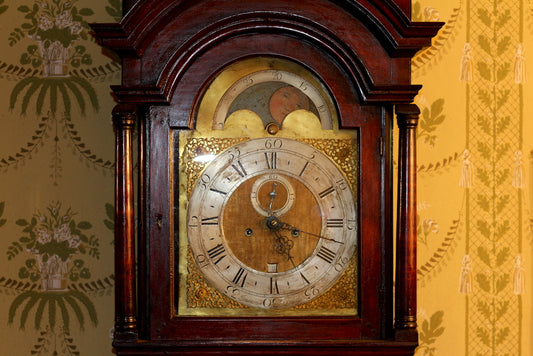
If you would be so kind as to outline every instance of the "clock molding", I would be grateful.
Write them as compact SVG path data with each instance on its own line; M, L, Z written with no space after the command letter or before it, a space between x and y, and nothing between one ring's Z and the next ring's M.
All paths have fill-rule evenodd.
M120 355L180 354L211 355L221 354L262 355L275 353L340 355L412 355L417 344L416 315L416 131L419 109L410 103L421 87L410 83L410 58L421 48L428 45L442 24L411 22L406 14L410 12L410 0L353 1L305 0L296 3L278 0L249 2L209 0L183 1L162 0L158 1L124 1L124 17L119 24L92 24L102 44L116 52L123 60L123 84L112 87L118 103L113 112L116 146L115 214L115 273L116 277L114 349ZM339 139L339 133L353 131L358 139L352 141L355 179L348 179L355 198L357 237L357 252L339 281L349 272L348 282L356 285L354 313L342 314L323 304L324 314L298 313L298 306L288 313L249 307L246 315L186 314L180 312L181 295L198 292L180 281L180 266L198 266L198 258L185 243L185 252L179 248L194 228L184 229L183 213L189 206L180 199L193 193L196 178L176 185L180 170L184 170L183 148L193 139L218 145L217 157L224 157L223 149L244 142L278 137L307 143ZM257 105L257 95L285 86L314 88L304 92L311 102L281 123L274 110L267 116ZM392 126L395 113L399 128L396 247L393 252L392 199ZM319 239L326 242L328 230L348 229L345 219L324 216ZM324 267L337 259L333 249L323 250L319 241L303 261L313 261L314 254L319 253ZM138 186L134 185L133 130L138 126L139 175ZM274 175L259 182L270 182L269 191L275 197L274 185L297 186L296 181ZM289 206L267 221L279 222L295 207ZM245 288L240 269L229 285ZM318 118L320 124L313 129L304 129L308 117ZM333 185L327 190L317 189L318 200L339 189ZM139 225L135 225L134 194L139 196ZM216 82L228 68L234 68L234 78ZM197 283L205 283L204 272L190 269ZM260 82L264 85L249 93L245 83ZM271 213L267 198L254 204ZM268 237L281 235L270 225L265 225ZM214 216L203 218L211 228L219 219ZM259 188L251 183L243 188L259 195ZM221 84L213 100L209 87ZM304 271L307 262L302 262L294 271ZM235 133L250 125L247 132ZM291 229L296 237L301 230ZM259 126L248 124L263 121ZM191 175L201 175L201 169Z

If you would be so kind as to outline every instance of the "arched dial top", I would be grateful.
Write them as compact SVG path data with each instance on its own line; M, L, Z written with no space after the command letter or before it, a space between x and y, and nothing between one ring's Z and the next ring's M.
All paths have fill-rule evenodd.
M283 138L258 138L234 146L218 155L206 168L197 181L192 191L187 216L189 246L198 268L211 285L230 298L247 306L266 309L279 309L291 307L308 302L328 290L342 274L356 251L357 241L357 227L355 199L348 182L339 168L328 157L311 146L295 140Z
M241 78L231 85L229 89L225 91L216 108L214 113L212 130L224 130L225 120L231 114L230 109L237 98L248 90L253 90L257 87L256 95L248 95L255 101L268 101L275 97L275 93L268 93L269 98L264 98L265 92L258 87L259 84L274 83L278 83L285 84L296 92L294 95L295 98L299 95L305 96L308 101L313 105L320 120L323 129L329 130L333 128L332 115L330 111L331 100L324 90L320 90L308 80L297 74L288 71L280 70L269 70L256 71ZM296 102L290 110L297 108ZM268 110L268 102L264 103ZM276 119L276 112L272 114ZM302 106L301 108L308 109L308 107Z

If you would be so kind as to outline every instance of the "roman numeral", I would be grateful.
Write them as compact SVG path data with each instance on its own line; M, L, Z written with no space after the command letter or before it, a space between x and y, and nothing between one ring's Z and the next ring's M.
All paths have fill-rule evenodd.
M319 197L322 198L323 198L332 193L336 190L335 189L333 186L331 186L329 187L323 191L319 193Z
M218 216L213 216L215 217L203 218L201 224L204 225L217 225L219 224L218 220Z
M327 221L326 226L329 228L342 228L344 225L343 219L327 219Z
M268 169L276 169L277 167L277 152L273 151L274 152L265 152L265 157Z
M300 274L304 281L308 284L310 284L310 281L303 275L304 274L300 272Z
M233 279L232 282L237 285L241 287L244 287L244 284L246 280L247 275L247 271L245 274L245 271L241 266L239 270Z
M240 161L237 161L237 164L233 164L231 165L235 170L241 177L245 177L247 174L247 173L242 164Z
M225 247L221 244L217 244L216 246L207 251L209 257L213 260L217 257L218 257L214 263L215 265L219 262L225 257L226 257L225 252Z
M308 160L302 169L299 174L300 178L303 175L309 164L309 162Z
M323 246L321 246L316 256L331 264L335 258L335 253L327 248Z
M271 277L270 280L270 294L279 294L279 291L278 284L277 280Z

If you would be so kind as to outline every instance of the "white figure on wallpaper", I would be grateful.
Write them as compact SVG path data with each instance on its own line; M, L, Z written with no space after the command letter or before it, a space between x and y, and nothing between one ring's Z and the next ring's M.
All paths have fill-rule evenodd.
M471 188L473 185L473 180L474 180L473 176L474 174L473 169L473 165L470 159L471 159L471 155L468 149L465 149L463 153L463 160L461 176L460 181L459 183L460 187L467 188Z
M524 53L525 53L525 49L522 44L518 44L517 47L515 56L514 77L515 83L520 84L525 83L526 81L526 74L525 61L526 59Z
M424 10L424 17L425 21L434 22L439 21L440 15L439 11L433 7L425 7Z
M522 259L520 254L518 254L515 258L514 274L513 281L514 293L515 295L519 295L523 294L526 290L525 281L525 269L522 264Z
M460 73L460 81L467 82L471 81L472 79L473 74L472 65L472 60L473 58L471 53L473 48L471 46L468 42L464 44L463 51L463 55L461 60Z
M471 258L468 254L463 257L462 261L462 265L460 274L459 289L459 293L466 294L472 293L471 267L470 266L471 262Z
M526 184L525 183L524 170L524 166L522 158L522 153L519 149L515 153L515 165L513 173L512 184L513 187L518 189L525 188Z

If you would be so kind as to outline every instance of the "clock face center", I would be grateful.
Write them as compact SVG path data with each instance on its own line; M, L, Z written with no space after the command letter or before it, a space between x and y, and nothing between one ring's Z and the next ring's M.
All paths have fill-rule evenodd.
M319 239L310 235L300 234L299 228L319 236L322 228L321 212L315 197L301 182L294 178L278 174L266 174L251 178L241 184L230 196L224 209L222 224L222 231L229 248L237 259L243 264L257 271L270 273L274 272L279 273L291 270L302 263L310 256L316 248Z

